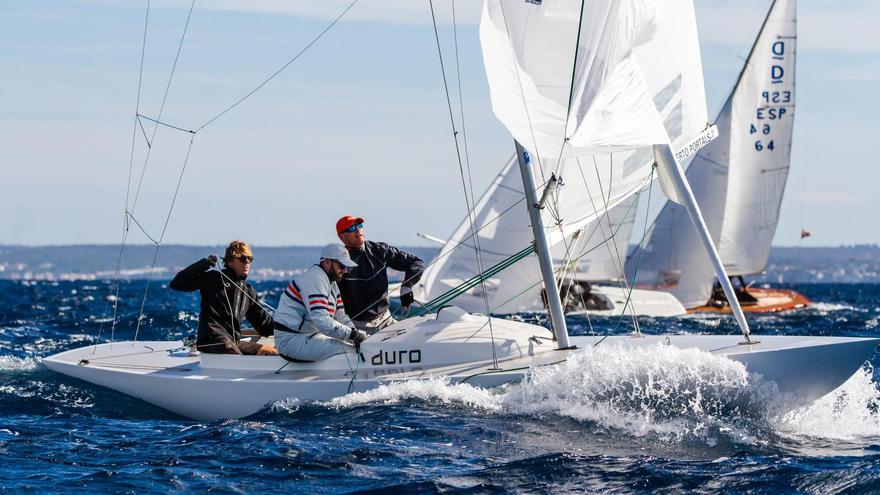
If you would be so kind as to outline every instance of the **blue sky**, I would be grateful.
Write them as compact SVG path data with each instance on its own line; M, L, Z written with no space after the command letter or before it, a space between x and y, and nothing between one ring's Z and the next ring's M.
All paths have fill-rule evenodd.
M229 114L197 134L164 243L217 244L239 237L258 245L322 244L334 240L333 223L342 214L366 216L368 237L405 245L425 244L416 231L446 237L466 213L427 0L360 0L344 19L286 71ZM0 195L0 244L114 243L119 240L129 163L145 7L144 1L3 2L0 6L0 154L5 187ZM775 244L796 245L801 226L814 232L804 245L831 245L880 242L877 156L880 68L879 2L866 0L802 0L799 4L798 90L793 163ZM163 114L163 120L187 129L200 126L285 63L350 2L346 1L205 0L197 2ZM481 192L512 152L512 140L491 113L477 35L479 1L457 1L460 66L469 155L475 190ZM732 85L769 5L769 0L696 0L710 117L714 117ZM190 1L153 0L140 106L147 116L158 113ZM190 137L185 133L159 129L134 215L154 238L160 234ZM449 0L436 0L450 87L457 93ZM143 136L136 139L135 173L143 163ZM147 242L145 235L132 231L129 242Z

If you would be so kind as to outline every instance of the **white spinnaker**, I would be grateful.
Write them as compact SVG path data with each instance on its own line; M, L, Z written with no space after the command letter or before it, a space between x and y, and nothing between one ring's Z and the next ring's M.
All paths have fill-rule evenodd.
M552 195L543 213L546 234L557 258L563 257L565 240L598 221L608 222L606 211L630 202L651 175L653 153L649 145L671 141L675 147L689 140L706 126L706 109L696 25L691 0L656 2L628 1L545 1L540 5L523 1L489 0L485 3L480 33L494 112L516 139L539 156L538 182L547 181L553 172L560 173L566 185ZM475 207L484 270L532 243L533 235L524 205L511 208L504 217L486 227L486 223L523 199L519 170L507 168L496 180ZM431 298L478 273L472 241L456 248L472 232L467 219L455 230L440 255L454 249L454 253L442 258L423 275L423 297ZM486 283L492 311L514 311L534 309L539 289L525 290L541 279L534 258L524 260ZM628 241L627 229L620 229L616 248L623 249ZM469 307L466 295L455 303ZM569 94L573 94L570 116L568 110ZM483 302L471 309L485 311ZM480 295L477 287L469 295Z
M560 172L568 185L554 200L554 207L544 213L550 245L557 244L609 209L637 192L650 174L653 161L650 149L642 151L643 159L612 155L611 151L630 151L672 141L674 146L697 135L706 125L705 97L693 5L690 0L592 0L544 0L540 5L520 0L486 0L480 33L493 110L515 139L531 151L540 169L535 172L539 183L548 180L552 172ZM607 199L600 209L584 209L584 199L591 195Z
M738 81L717 119L720 137L697 153L686 174L726 268L731 276L760 272L765 267L776 225L789 167L794 109L794 84L796 27L795 0L777 0L772 6ZM687 307L701 306L708 301L714 277L714 271L684 208L669 201L663 208L650 232L641 257L637 282L670 291ZM627 262L627 272L632 274L639 259L636 251Z

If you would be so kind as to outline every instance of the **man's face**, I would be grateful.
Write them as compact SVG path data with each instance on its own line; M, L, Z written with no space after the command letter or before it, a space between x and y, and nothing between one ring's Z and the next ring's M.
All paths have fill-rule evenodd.
M336 260L325 260L326 266L326 270L330 279L334 282L338 282L342 280L349 270L346 267Z
M244 278L248 275L252 262L252 258L244 255L237 255L226 261L227 267L234 271L239 278Z
M363 224L359 223L353 225L339 234L340 239L347 248L359 248L363 246L365 241L363 230Z

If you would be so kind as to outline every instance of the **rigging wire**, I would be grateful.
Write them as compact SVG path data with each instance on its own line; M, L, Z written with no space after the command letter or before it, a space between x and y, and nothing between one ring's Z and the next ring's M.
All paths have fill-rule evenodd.
M287 62L271 75L249 92L234 102L225 109L209 119L195 130L197 132L208 126L232 110L263 87L287 68L316 43L350 11L359 0L353 0L347 7L314 38Z
M610 229L612 224L608 205L608 199L604 193L605 188L603 187L601 175L599 171L598 162L594 154L593 159L594 168L599 186L605 214ZM640 335L640 329L634 306L632 307L628 297L627 299L635 331ZM619 261L619 251L616 242L613 238L614 248L613 252L609 246L608 250L613 262L615 258L615 252L618 256L618 267L622 274L625 268ZM613 168L614 158L613 152L610 156L611 167L609 167L609 176L608 193L610 196L611 190L611 183L613 176L610 169ZM624 306L621 316L625 313L628 306ZM653 178L653 164L651 168ZM624 284L626 284L626 279L624 275ZM628 287L623 288L628 289Z
M476 235L475 222L471 207L471 201L468 196L468 191L459 143L457 137L458 133L455 122L451 99L449 92L439 35L433 3L433 0L429 0L433 28L436 42L439 61L453 135L462 184L471 230L474 235L475 249L475 254L481 274L483 270L482 259L479 250L479 236ZM489 311L488 297L486 293L485 286L483 285L483 293L492 344L492 358L494 367L498 368L493 327ZM460 76L459 78L459 93L461 90ZM457 39L456 37L456 61L457 59ZM471 196L472 194L472 182L471 184ZM481 285L485 282L481 279Z
M156 246L143 297L133 340L137 341L139 331L144 315L144 309L155 268L160 248L168 227L173 210L174 209L184 175L190 156L195 137L195 134L192 134L178 179L172 200L160 235Z
M192 0L186 19L166 86L151 137L147 142L150 143L147 150L134 198L130 207L126 204L127 212L133 214L139 198L152 150L152 146L155 142L161 116L164 110L185 39L187 34L196 0ZM144 314L144 308L154 272L159 250L167 228L176 200L195 136L192 132L185 158L167 217L160 236L156 245L155 251L136 324L134 339L136 341ZM136 115L139 114L140 108L136 108ZM123 240L123 247L127 238L127 234Z
M106 317L109 303L113 301L113 310L111 330L111 335L115 335L115 329L117 317L119 294L119 283L122 260L129 226L128 216L135 147L138 126L140 122L136 116L133 125L128 173L120 248L114 272L114 277L103 313ZM150 0L147 0L138 79L135 114L138 114L142 89L143 71L145 55L145 49L149 24ZM93 354L97 349L97 344L100 340L103 330L105 317L100 324Z
M130 227L131 219L156 246L148 280L141 306L134 337L136 341L144 311L144 307L158 256L159 250L170 220L193 144L197 132L215 121L233 109L265 85L289 66L312 46L338 22L359 0L354 0L316 37L281 68L244 96L195 130L191 130L165 123L161 119L167 100L195 5L195 0L192 0L165 90L160 108L155 119L140 113L140 106L143 84L143 73L150 12L150 0L147 0L138 79L138 85L131 145L128 176L126 190L123 229L119 253L114 274L114 282L108 302L113 301L113 311L111 337L111 343L115 338L115 329L117 324L121 266ZM190 140L169 210L158 241L148 234L146 230L137 220L134 215L159 125L191 134ZM138 127L140 128L147 146L146 154L133 200L131 194L135 146ZM141 119L149 120L155 124L149 138L144 128ZM102 322L96 344L99 340L104 326ZM109 308L105 307L104 314Z
M639 272L642 255L647 237L650 222L648 217L646 216L645 221L645 225L639 245L637 259L630 286L625 303L625 307L630 304L632 291ZM652 165L651 174L648 187L647 206L648 210L650 207L653 188L653 180L657 164ZM604 337L594 344L594 346L598 346L600 344L608 337L609 333L607 331ZM616 331L619 325L620 321L619 319L613 330Z
M169 76L164 92L163 97L151 136L148 143L155 143L156 135L167 100L182 49L188 30L192 14L195 4L195 0L192 0L190 8L188 12L186 20ZM130 209L131 211L135 210L142 188L143 182L148 164L150 159L152 148L151 144L147 151L142 168L139 180ZM137 109L138 114L140 109Z

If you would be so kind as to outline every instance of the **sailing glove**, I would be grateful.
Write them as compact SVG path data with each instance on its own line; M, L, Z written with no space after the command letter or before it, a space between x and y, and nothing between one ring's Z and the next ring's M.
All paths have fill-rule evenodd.
M401 306L404 308L408 308L413 304L414 300L414 295L411 288L403 287L401 290L400 298Z
M212 255L207 256L206 259L210 264L211 268L217 265L218 260L217 256L212 254Z
M353 343L353 344L358 345L364 341L368 336L366 332L356 329L352 329L349 338Z

